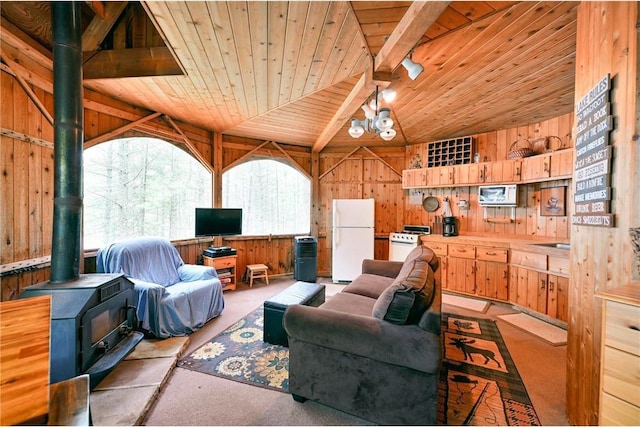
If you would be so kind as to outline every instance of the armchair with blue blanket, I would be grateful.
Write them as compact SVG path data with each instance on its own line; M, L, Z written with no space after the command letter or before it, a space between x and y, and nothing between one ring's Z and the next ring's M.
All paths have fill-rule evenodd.
M186 335L198 329L211 319L220 315L224 307L222 287L216 271L213 267L185 264L174 245L166 239L154 237L144 237L125 240L109 244L98 251L96 262L98 273L122 273L134 283L136 296L137 314L140 328L153 337L163 338Z

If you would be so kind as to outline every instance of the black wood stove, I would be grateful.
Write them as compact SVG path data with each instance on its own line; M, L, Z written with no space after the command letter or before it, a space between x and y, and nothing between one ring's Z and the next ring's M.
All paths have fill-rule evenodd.
M90 375L91 390L122 360L131 352L143 337L142 333L133 331L135 323L135 296L132 282L120 274L83 274L76 280L54 284L46 282L25 288L20 298L25 298L51 294L52 300L50 357L50 382L55 383L85 373Z

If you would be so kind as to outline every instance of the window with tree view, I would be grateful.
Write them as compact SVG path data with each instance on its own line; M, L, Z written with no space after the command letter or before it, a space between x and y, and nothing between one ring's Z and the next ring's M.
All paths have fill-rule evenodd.
M113 241L125 238L143 236L157 236L173 239L189 238L194 236L195 207L212 207L212 174L191 155L168 142L153 138L134 137L114 140L100 144L85 150L83 154L84 194L84 248L98 248Z
M294 168L280 161L264 159L244 163L233 168L224 173L222 179L222 205L226 208L243 208L243 235L256 235L301 234L310 232L310 180Z

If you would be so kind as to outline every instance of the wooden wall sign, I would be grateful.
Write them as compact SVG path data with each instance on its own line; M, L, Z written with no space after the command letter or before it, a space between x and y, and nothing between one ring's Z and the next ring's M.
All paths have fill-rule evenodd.
M574 177L576 184L576 190L574 196L574 213L571 224L606 227L614 227L610 204L612 193L610 182L612 148L609 144L609 134L613 127L610 98L611 79L608 73L579 101L576 108L577 137L575 146L576 154Z

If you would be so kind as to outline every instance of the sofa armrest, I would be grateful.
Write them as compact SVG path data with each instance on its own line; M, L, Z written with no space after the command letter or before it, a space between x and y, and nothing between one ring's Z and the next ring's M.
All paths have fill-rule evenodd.
M362 273L371 274L392 278L396 278L398 275L404 263L399 261L376 260L368 259L364 259L362 265Z
M158 323L158 308L167 291L165 287L161 285L133 278L129 278L134 284L134 289L136 296L136 314L141 328L148 331L156 331Z
M285 329L290 339L290 346L299 341L365 357L382 362L410 368L428 373L437 373L441 363L441 345L439 336L423 330L416 325L395 325L377 318L300 305L292 305L287 308L283 321Z
M189 282L199 280L207 280L215 278L218 278L217 272L214 267L205 266L201 265L185 264L177 268L180 281L185 282Z

